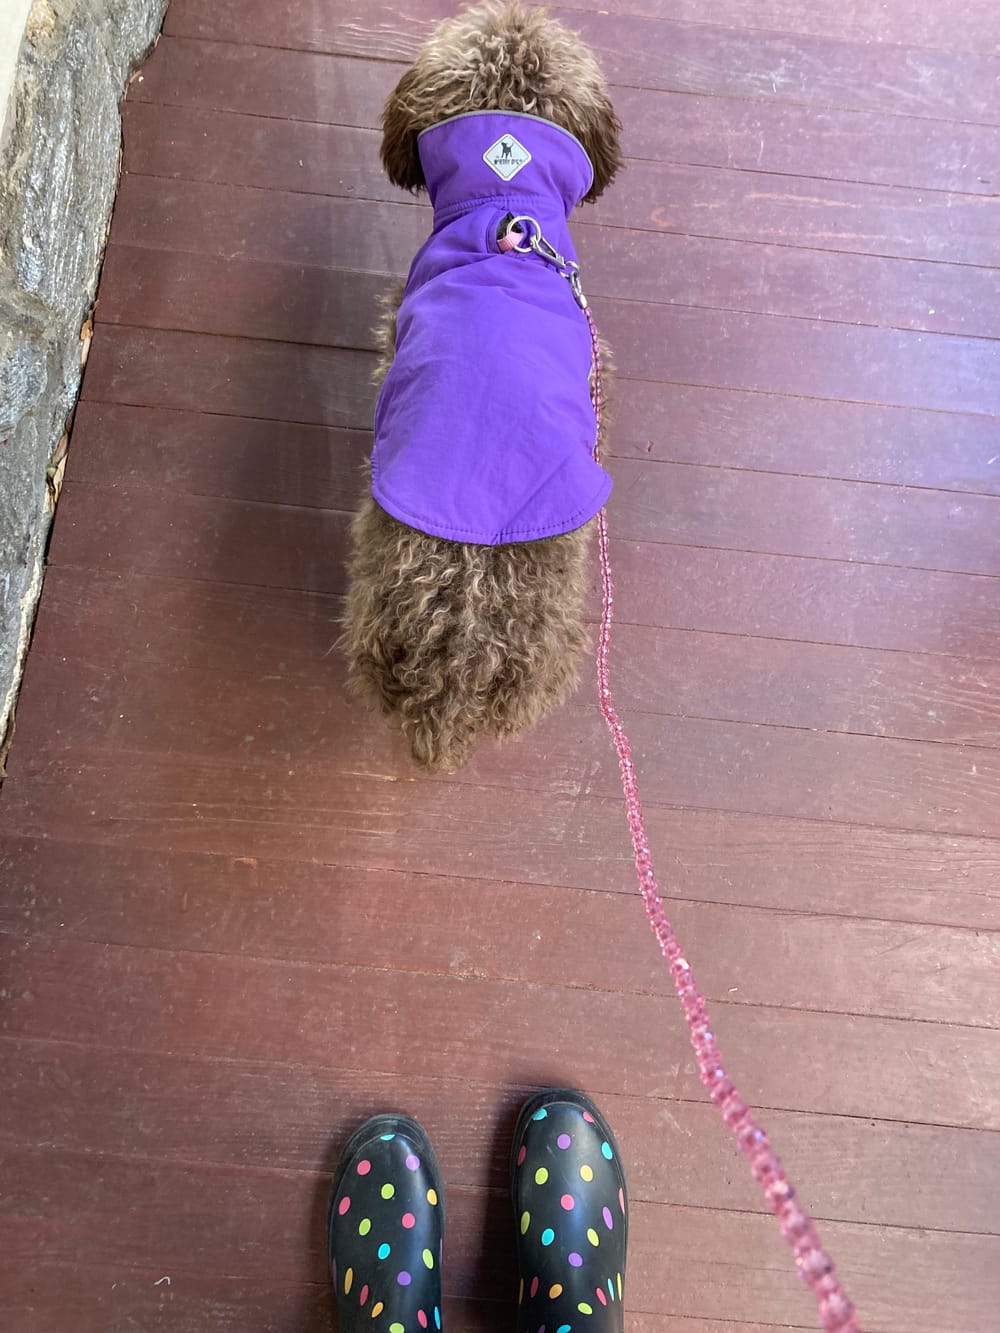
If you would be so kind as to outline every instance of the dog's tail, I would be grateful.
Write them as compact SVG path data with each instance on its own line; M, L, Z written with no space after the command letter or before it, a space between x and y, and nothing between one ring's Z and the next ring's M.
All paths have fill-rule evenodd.
M417 764L431 771L454 771L463 765L476 741L486 738L504 739L530 728L576 685L578 659L587 639L581 623L592 524L565 535L541 541L500 546L467 545L431 537L400 524L368 497L353 524L354 551L341 647L347 654L351 687L403 730Z

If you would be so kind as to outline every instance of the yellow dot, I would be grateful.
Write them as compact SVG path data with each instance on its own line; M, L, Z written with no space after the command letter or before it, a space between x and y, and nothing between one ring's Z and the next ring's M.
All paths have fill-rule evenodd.
M621 1273L619 1272L617 1275L617 1287L619 1300L623 1299L622 1298L623 1288L623 1282Z
M389 1325L389 1333L405 1333L404 1325L398 1322L395 1322Z
M427 1200L432 1206L436 1206L438 1202L438 1197L435 1189L429 1188L427 1192Z
M379 1301L372 1307L371 1314L371 1318L374 1319L380 1315L384 1307L383 1303Z
M524 1282L523 1278L521 1278L519 1286L518 1304L520 1305L523 1301L524 1287Z
M344 1277L344 1290L345 1294L349 1294L351 1290L353 1282L353 1269L349 1266Z
M358 1229L359 1235L364 1236L368 1235L371 1229L372 1223L370 1218L364 1218L360 1221Z
M599 1245L599 1238L597 1232L592 1228L586 1232L589 1242L595 1247Z
M521 1216L520 1223L520 1229L522 1235L526 1234L529 1228L530 1222L530 1212L524 1211Z
M549 1290L549 1299L555 1299L562 1294L563 1288L561 1284L556 1283Z
M424 1264L427 1269L433 1269L434 1261L432 1253L430 1250L425 1248L422 1252L422 1259Z
M593 1170L589 1165L585 1164L580 1167L580 1175L584 1181L589 1182L593 1180Z
M577 1307L580 1313L587 1315L591 1315L593 1312L592 1306L585 1302L580 1302Z
M381 1197L386 1200L393 1199L395 1192L395 1187L390 1183L382 1185L381 1192Z
M540 1185L544 1184L548 1179L549 1174L547 1169L544 1167L539 1167L536 1171L534 1176L535 1182Z

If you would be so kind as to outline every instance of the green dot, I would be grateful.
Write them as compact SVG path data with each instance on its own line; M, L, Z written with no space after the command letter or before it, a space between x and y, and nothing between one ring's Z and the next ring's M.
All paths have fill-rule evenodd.
M432 1252L428 1249L425 1248L422 1253L423 1263L428 1270L433 1269L434 1263Z
M389 1325L389 1333L405 1333L405 1329L403 1324L396 1322Z
M587 1237L592 1246L599 1246L599 1238L597 1232L592 1228L587 1231Z
M381 1197L386 1200L393 1199L395 1192L395 1187L390 1183L385 1183L381 1189Z
M591 1315L593 1312L592 1306L585 1302L580 1302L577 1307L580 1313L587 1315Z
M530 1212L524 1211L521 1216L520 1223L520 1230L522 1235L526 1234L529 1228L530 1222Z
M372 1224L371 1219L367 1218L363 1218L359 1224L358 1231L360 1236L367 1236L371 1230Z
M534 1179L537 1184L542 1185L547 1182L549 1175L548 1170L544 1167L539 1167L535 1173Z

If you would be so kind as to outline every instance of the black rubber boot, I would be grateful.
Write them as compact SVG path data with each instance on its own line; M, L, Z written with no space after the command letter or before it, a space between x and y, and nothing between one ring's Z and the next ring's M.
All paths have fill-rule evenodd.
M597 1107L581 1093L555 1088L536 1095L523 1106L515 1129L511 1165L520 1278L517 1329L521 1333L622 1333L628 1223L626 1182L614 1136Z
M340 1333L434 1333L441 1328L441 1259L443 1250L444 1204L440 1171L430 1141L417 1122L400 1115L378 1115L364 1123L352 1136L342 1152L332 1184L328 1221L329 1260L337 1301Z

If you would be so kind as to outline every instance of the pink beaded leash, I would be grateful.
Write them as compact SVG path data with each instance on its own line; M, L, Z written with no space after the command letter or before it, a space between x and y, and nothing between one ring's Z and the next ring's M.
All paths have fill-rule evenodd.
M782 1235L792 1249L799 1272L817 1300L823 1329L830 1333L862 1333L856 1312L837 1276L833 1262L821 1246L815 1224L798 1201L795 1190L763 1130L726 1073L711 1027L706 1004L665 910L656 877L628 738L612 697L609 665L614 597L606 510L598 515L599 546L603 596L597 662L600 708L610 731L618 757L639 887L649 923L670 972L683 1009L702 1082L748 1161L769 1206L779 1220ZM594 453L597 459L602 433L604 406L600 343L595 321L581 288L577 265L564 259L544 241L537 221L525 216L510 219L500 249L525 252L530 248L567 276L588 322L592 339L593 371L592 397L598 427ZM521 224L528 223L527 244L525 237Z

